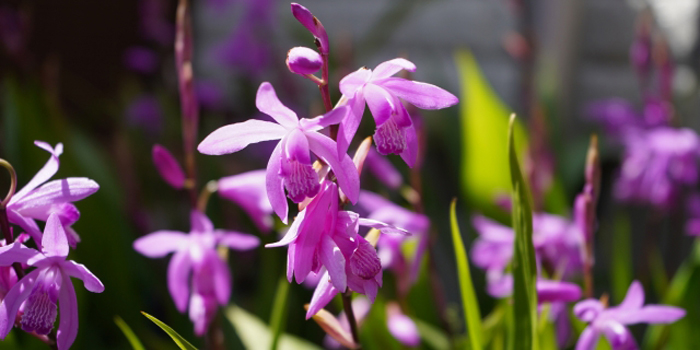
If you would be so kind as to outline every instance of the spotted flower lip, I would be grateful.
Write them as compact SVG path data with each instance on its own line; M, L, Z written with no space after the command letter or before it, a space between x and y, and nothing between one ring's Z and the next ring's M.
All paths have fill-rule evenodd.
M149 258L158 258L174 253L170 261L168 269L168 288L177 308L181 312L185 312L189 302L189 315L195 326L195 332L199 335L204 334L215 313L217 305L224 305L229 301L231 290L231 275L227 264L219 257L216 249L219 244L237 250L249 250L259 246L259 239L255 236L233 231L215 229L211 221L201 211L193 210L190 214L191 224L191 230L189 234L181 232L164 230L151 233L136 240L133 245L135 250Z
M57 337L57 345L59 350L69 349L78 334L78 315L76 295L70 277L75 277L82 280L86 289L92 292L100 293L105 290L102 282L83 265L66 259L69 252L68 239L57 214L51 214L47 221L41 244L41 251L26 247L18 241L0 248L0 266L9 266L17 261L37 268L16 283L7 294L0 305L0 338L5 339L12 327L20 306L24 303L25 310L20 322L22 328L26 331L35 331L41 334L49 334L57 317L56 302L61 314Z
M59 142L54 149L47 143L40 141L35 141L36 146L49 152L51 156L47 162L23 188L13 195L6 207L9 221L19 226L27 232L38 245L42 243L42 233L35 221L36 220L46 221L52 212L60 214L61 222L65 225L70 225L77 221L80 214L72 203L84 199L99 190L99 185L91 179L74 177L57 180L48 181L59 169L59 157L63 152L63 145Z
M625 326L638 323L659 324L673 323L686 315L685 310L677 307L662 305L644 305L644 291L640 281L633 281L622 303L615 307L606 308L601 302L595 299L586 299L574 305L574 314L581 320L589 324L581 333L576 346L576 350L594 350L601 334L605 335L614 350L631 349L637 349L638 347L632 335Z
M405 101L417 107L424 109L442 109L458 103L458 98L445 90L434 85L412 81L392 76L402 70L415 71L417 67L411 62L400 57L380 64L373 70L362 68L349 74L340 81L340 89L352 109L352 113L339 126L338 154L345 153L359 126L364 111L365 101L375 120L377 127L375 135L375 142L379 153L384 154L394 153L400 154L409 167L413 166L417 160L418 146L416 132L410 117L401 101Z
M289 197L297 203L317 195L319 188L319 179L311 167L310 151L329 165L336 177L339 185L351 202L355 203L359 195L359 176L353 162L347 154L338 155L336 143L318 131L328 126L339 123L348 114L348 107L344 106L336 108L322 116L311 119L299 119L295 113L280 102L271 84L264 81L258 90L256 104L259 110L273 118L277 123L253 119L240 123L236 123L224 126L212 132L199 144L198 149L202 154L219 155L237 152L252 143L273 140L281 140L273 151L268 163L266 177L267 195L275 212L286 225L288 218L288 205L284 193L286 188Z

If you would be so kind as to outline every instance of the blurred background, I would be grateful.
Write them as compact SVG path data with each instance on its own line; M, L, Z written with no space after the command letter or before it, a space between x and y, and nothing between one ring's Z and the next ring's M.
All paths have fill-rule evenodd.
M411 293L414 316L448 334L464 332L448 222L448 209L451 198L458 197L460 223L467 248L477 235L470 226L471 213L484 213L507 224L508 215L498 208L496 194L509 189L499 180L480 187L477 179L507 177L507 164L480 164L474 160L492 148L505 150L505 131L482 144L468 141L478 120L497 120L505 127L508 112L517 112L531 150L544 149L549 156L544 163L534 155L527 161L531 174L547 168L551 184L537 209L569 216L575 195L581 191L589 134L604 130L589 117L588 106L599 99L620 98L641 110L646 98L630 55L630 48L646 28L653 32L653 62L673 65L668 93L673 109L673 125L698 128L699 0L404 0L400 1L370 0L336 1L309 0L300 2L322 21L331 39L331 95L338 100L337 82L349 72L397 57L409 58L419 69L410 78L439 86L461 97L461 105L444 110L422 112L428 147L419 182L435 241L431 252L448 310L442 321L425 272ZM181 118L173 49L176 0L70 1L4 1L0 2L0 157L13 163L22 187L46 161L47 153L33 145L34 139L66 145L57 177L84 176L96 180L102 189L77 205L83 215L74 227L83 239L71 258L88 266L107 286L103 294L92 294L77 286L81 320L75 349L126 349L129 345L113 319L122 316L149 348L174 348L166 336L139 313L141 309L163 320L197 345L188 316L177 313L166 287L167 259L148 260L130 247L136 238L159 229L189 231L187 194L173 190L157 174L151 160L151 147L158 142L182 159ZM283 102L302 116L317 116L324 110L315 85L288 71L284 63L288 49L295 46L313 46L312 36L290 15L289 2L274 0L193 0L194 69L201 114L199 140L219 126L260 116L253 99L260 82L271 81ZM621 147L602 133L603 187L599 209L600 229L596 240L595 296L611 290L611 281L623 279L622 296L633 277L655 287L649 299L658 300L690 249L692 239L683 234L683 212L660 213L647 207L617 204L610 191L620 164ZM260 248L250 252L229 254L234 280L232 302L264 322L269 321L273 297L286 262L286 250ZM224 157L197 156L199 186L224 176L264 168L273 145L263 144ZM314 322L303 320L303 304L309 302L312 290L292 284L285 331L320 345L324 334ZM217 197L211 200L208 213L217 226L259 234L265 243L277 240L273 234L261 235L240 208ZM627 275L615 275L613 257L620 242L613 230L629 231L622 241L629 255ZM483 315L487 315L496 301L486 294L483 272L472 269ZM46 346L16 331L0 348L41 349ZM228 319L221 314L229 348L245 348ZM467 101L469 87L485 90L495 101ZM368 179L362 187L392 196L380 183ZM408 179L409 169L396 157L388 157ZM366 117L359 136L371 135L373 127ZM389 338L377 343L378 348L401 348ZM653 254L643 249L641 240L652 240ZM470 106L495 106L482 113ZM2 190L9 181L5 173L0 175Z

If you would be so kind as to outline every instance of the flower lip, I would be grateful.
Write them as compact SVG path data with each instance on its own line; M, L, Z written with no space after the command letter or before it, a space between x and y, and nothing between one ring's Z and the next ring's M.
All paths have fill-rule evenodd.
M312 74L320 70L323 64L323 60L320 54L316 51L306 47L295 47L290 49L287 55L286 64L290 71L297 74L305 75Z

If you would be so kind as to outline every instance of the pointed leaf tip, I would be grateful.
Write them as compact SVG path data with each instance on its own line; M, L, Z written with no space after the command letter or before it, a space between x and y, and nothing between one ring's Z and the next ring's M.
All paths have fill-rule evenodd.
M183 337L165 323L143 311L141 311L142 314L158 326L169 335L179 348L183 350L198 350L190 343Z

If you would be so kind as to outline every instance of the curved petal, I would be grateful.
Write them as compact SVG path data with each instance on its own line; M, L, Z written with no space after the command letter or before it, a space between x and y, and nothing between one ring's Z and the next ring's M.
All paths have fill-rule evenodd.
M280 139L287 133L286 129L282 126L271 122L254 119L250 119L244 122L231 124L219 128L211 133L199 144L197 148L200 153L211 155L220 155L237 152L252 143Z
M553 302L559 301L566 302L572 302L580 299L582 293L580 287L573 283L558 281L539 279L536 284L538 303Z
M362 67L356 71L349 74L340 80L339 84L339 88L342 94L348 96L352 96L367 82L368 82L372 75L372 71L364 67Z
M604 307L600 301L595 299L586 299L575 304L573 311L577 318L584 322L592 322L604 309Z
M422 109L440 109L449 107L456 104L460 101L456 96L441 88L431 84L407 80L402 78L389 78L376 83L389 91L398 97Z
M186 178L186 176L182 168L179 163L171 153L164 147L158 144L155 144L152 149L152 159L157 171L161 176L161 178L174 188L178 189L182 188Z
M339 159L343 154L347 153L348 148L358 129L365 109L365 102L363 94L360 90L351 97L346 104L349 105L351 109L347 116L342 121L339 125L337 143L338 155Z
M397 113L397 107L394 103L398 102L387 90L375 84L368 84L363 91L364 98L371 112L377 126L378 126L384 123L393 115Z
M624 299L621 304L614 308L617 310L637 310L643 306L645 297L643 287L639 281L635 280L631 284Z
M346 262L344 257L339 248L335 245L330 237L327 235L321 238L321 245L318 253L322 264L326 267L332 284L340 291L344 292L347 288L347 276L345 270L345 266Z
M4 339L13 327L17 313L22 303L28 298L34 287L37 277L42 270L43 269L36 269L17 282L5 296L0 305L0 339Z
M191 262L187 251L180 251L173 255L168 267L168 288L171 295L178 310L182 313L186 311L189 295L189 278L191 267Z
M220 196L232 201L244 209L259 229L264 232L269 231L272 227L273 222L270 215L273 211L272 207L266 193L265 174L266 171L261 169L231 176L223 178L218 181L218 192Z
M214 226L210 219L203 213L198 210L191 210L190 214L191 226L191 232L198 232L202 233L207 232L211 232L214 230Z
M301 119L300 122L302 129L306 131L317 131L322 129L331 125L335 125L341 123L346 117L350 111L350 107L347 105L341 105L343 106L338 106L333 109L325 114L311 119Z
M414 168L413 167L417 161L418 155L418 141L416 131L414 125L411 125L404 129L406 140L407 147L400 155L401 157L410 168ZM405 108L402 105L401 108Z
M294 275L297 283L302 283L306 277L313 268L317 253L317 249L322 240L323 234L329 230L335 223L335 217L337 216L338 196L338 191L336 185L331 182L325 182L321 191L310 203L305 210L307 213L299 229L300 233L295 241L294 248Z
M309 148L308 141L303 131L298 128L291 131L285 136L284 143L284 158L290 160L295 160L304 164L311 164L311 159L309 153Z
M609 320L602 326L602 331L608 340L613 349L636 350L638 349L635 342L634 338L627 328L621 324L615 321Z
M216 230L217 235L219 236L218 243L226 246L232 249L242 251L254 249L260 245L260 241L259 238L253 235L232 231L220 230Z
M11 244L6 246L0 247L0 266L9 266L16 262L23 264L27 264L31 260L44 256L40 252L34 249L26 247L19 242L15 242Z
M22 199L10 205L11 209L23 214L23 209L42 207L52 208L49 205L69 202L73 202L81 200L94 193L99 189L99 185L93 180L86 178L67 178L65 179L55 180L48 182L24 196Z
M7 212L8 218L10 222L19 226L28 234L29 234L34 241L39 245L41 241L42 233L40 229L36 223L33 218L24 216L8 208Z
M663 305L648 305L637 310L619 311L614 314L615 319L619 322L626 325L631 324L644 323L655 324L664 323L673 323L685 316L686 312L684 309L676 307Z
M214 272L214 287L217 300L220 305L226 305L230 298L232 285L231 274L227 262L218 257L215 251L212 251L212 255Z
M85 265L77 263L71 260L68 260L61 264L62 268L69 276L77 278L83 281L85 288L89 291L95 293L102 293L105 288L103 284Z
M66 257L69 252L68 240L64 229L57 214L51 214L47 220L42 240L42 251L47 257L51 257L55 256L60 257Z
M76 339L79 325L77 300L74 288L68 275L62 274L62 283L59 295L59 300L60 320L57 335L57 345L59 350L68 350Z
M599 334L597 330L590 326L585 328L579 337L576 346L575 350L593 350L596 348L599 338Z
M164 230L151 233L136 240L133 244L134 249L141 254L150 258L159 258L176 251L186 246L188 241L188 235L184 233L176 231L169 231Z
M287 245L293 242L298 236L300 232L299 228L300 228L301 224L304 220L307 211L303 210L296 216L292 224L287 231L284 237L280 241L273 243L266 244L265 247L268 248L279 247Z
M359 188L360 186L359 175L355 166L350 157L346 154L339 160L337 157L337 146L331 139L326 136L316 132L307 132L306 134L309 142L309 146L312 152L329 164L337 178L339 186L353 204L357 202L359 195Z
M280 218L285 225L288 221L288 203L284 191L283 180L280 176L282 149L282 142L280 142L273 151L268 162L266 176L266 190L269 201L274 211Z
M58 171L59 165L59 157L63 151L63 147L62 143L57 143L55 150L47 143L40 141L34 141L35 145L51 153L51 156L47 162L35 175L22 189L15 193L9 203L9 205L20 200L28 193L52 177Z
M310 302L306 315L307 320L311 318L328 304L338 293L338 291L333 285L330 281L330 278L328 272L325 272L321 277Z
M379 64L373 71L372 80L387 78L395 74L401 70L404 69L413 73L416 69L416 65L411 62L403 58L396 58Z
M397 234L401 235L410 236L411 233L402 228L397 227L393 225L387 224L380 221L364 218L358 218L359 225L374 228L379 230L385 234Z
M387 324L389 331L395 339L406 346L413 347L420 345L420 335L414 321L399 310L398 306L394 306L398 309L394 312L390 312L388 307L388 317Z
M258 89L256 99L256 106L261 112L270 116L281 125L289 128L296 127L298 123L298 116L290 109L282 104L280 100L279 100L273 87L269 82L263 82Z

